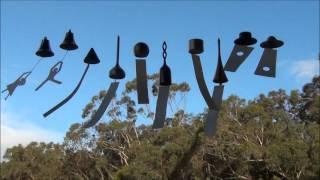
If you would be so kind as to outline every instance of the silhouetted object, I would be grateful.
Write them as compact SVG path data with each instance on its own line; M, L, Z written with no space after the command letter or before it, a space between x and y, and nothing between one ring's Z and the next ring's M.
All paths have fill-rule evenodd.
M171 85L171 71L169 67L166 63L167 51L166 53L167 46L166 42L163 42L163 47L162 45L163 51L163 58L164 62L163 65L160 70L160 85L167 86Z
M215 74L213 81L213 82L221 84L227 82L228 80L228 79L224 71L221 58L220 41L220 39L218 39L218 61Z
M84 60L84 63L89 64L96 64L100 63L100 61L96 53L93 48L91 48L86 56Z
M103 99L99 107L90 120L86 121L82 126L84 128L89 128L93 126L99 121L106 110L112 99L113 98L116 96L116 91L119 85L119 82L112 82L108 90L107 89L107 93Z
M216 130L218 115L222 98L224 87L224 86L220 84L229 81L228 80L225 75L223 71L221 58L220 47L220 40L218 40L218 47L219 45L218 51L219 51L217 67L216 74L214 79L214 83L215 81L221 85L214 87L214 91L212 97L210 94L204 79L200 56L196 54L198 54L203 52L203 41L199 39L192 39L190 40L189 41L189 53L191 54L193 63L194 70L197 81L198 86L203 97L209 109L207 114L205 118L204 128L205 130L205 134L208 136L212 136L215 134ZM194 41L198 41L197 45L192 45L190 44L195 44Z
M123 79L125 78L125 74L124 70L120 67L119 63L119 59L120 43L120 38L118 35L117 40L117 55L116 64L109 72L109 77L113 79Z
M87 72L89 68L90 64L98 64L100 61L93 48L91 48L84 60L84 64L85 62L87 65L83 74L79 82L76 87L72 92L72 93L59 103L55 106L45 113L44 112L43 116L46 117L61 107L71 99L76 93L79 89Z
M260 46L265 49L264 50L261 58L257 67L254 74L269 77L275 77L276 75L276 68L277 50L274 48L278 48L280 47L284 44L283 41L277 39L273 36L269 36L267 40L261 43Z
M43 37L45 38L42 40L39 50L36 53L37 56L44 57L50 57L54 56L54 54L51 49L50 47L49 40L48 41L47 37Z
M54 78L61 70L63 63L64 62L60 61L58 62L51 68L48 76L35 90L36 91L38 91L46 82L51 81L57 84L61 84L62 82L55 79Z
M239 38L234 41L235 45L231 53L227 62L224 67L224 70L227 71L235 72L250 54L254 48L248 46L253 45L258 41L254 38L253 38L250 32L242 32L239 34Z
M163 52L163 57L164 63L160 70L160 83L158 97L157 101L155 117L153 125L153 128L162 128L164 125L166 117L167 104L168 100L170 87L171 83L171 73L170 69L167 65L166 63L167 53L167 45L165 41L164 41L162 46Z
M147 71L146 62L146 57L147 57L149 53L149 49L147 44L143 42L138 42L134 47L134 54L136 57L136 84L137 88L138 104L149 104L148 89Z
M65 37L64 41L60 44L60 48L64 49L65 50L73 50L78 49L78 47L74 39L74 35L71 31L70 29L66 34Z
M149 52L149 48L147 44L143 42L138 42L134 47L134 55L139 58L144 58L148 56Z
M26 72L24 73L21 75L20 75L18 79L17 79L12 83L8 85L7 84L7 88L1 92L3 93L7 91L8 91L8 93L6 97L5 98L6 101L8 97L13 95L13 93L18 86L22 86L25 85L27 77L32 73L30 72Z
M189 53L192 54L201 54L204 50L203 40L201 39L193 39L189 40Z
M248 46L253 45L258 41L254 38L253 38L250 32L242 32L239 34L239 38L235 40L234 41L235 44L237 45L244 46Z

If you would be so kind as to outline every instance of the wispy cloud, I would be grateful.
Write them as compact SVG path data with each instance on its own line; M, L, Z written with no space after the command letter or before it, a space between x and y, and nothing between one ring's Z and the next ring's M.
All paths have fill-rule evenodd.
M37 125L20 117L19 116L9 112L1 111L1 161L3 160L3 156L8 148L15 146L19 144L26 145L33 141L40 142L62 142L63 138L63 133L57 132L40 127ZM2 104L2 109L3 110L3 102Z
M302 81L309 80L316 75L319 75L319 60L313 59L308 59L306 60L301 60L293 62L291 66L291 73L295 76L298 81Z

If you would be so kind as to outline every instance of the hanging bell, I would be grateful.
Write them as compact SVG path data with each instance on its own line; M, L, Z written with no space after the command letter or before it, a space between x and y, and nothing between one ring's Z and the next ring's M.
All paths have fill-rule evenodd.
M172 84L171 79L171 71L169 67L169 66L166 65L168 64L165 64L161 67L160 72L160 85L167 86L171 85Z
M120 67L119 63L119 59L120 43L120 38L118 35L117 40L117 51L116 64L109 72L109 77L112 79L124 79L125 77L125 71Z
M149 48L147 44L143 42L141 42L137 43L134 47L134 55L139 58L144 58L148 56L149 52Z
M86 56L84 60L84 63L91 64L96 64L100 63L100 61L96 53L92 47Z
M218 61L215 74L213 81L213 82L221 84L227 82L228 80L227 76L226 75L223 67L221 58L220 45L220 39L218 39Z
M41 44L39 50L35 53L37 56L44 57L50 57L54 56L54 54L51 49L50 47L49 40L48 41L47 37L43 37L45 38L41 41Z
M65 37L64 41L60 44L60 48L64 49L65 50L73 50L78 49L78 47L74 39L74 36L72 32L71 31L70 29L66 34Z

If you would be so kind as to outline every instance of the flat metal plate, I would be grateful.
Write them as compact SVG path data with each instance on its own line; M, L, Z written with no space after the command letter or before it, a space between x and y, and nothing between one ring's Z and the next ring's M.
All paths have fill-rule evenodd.
M262 56L258 65L255 71L256 76L257 75L269 77L275 77L276 75L276 66L277 50L271 49L264 49Z
M169 92L170 86L160 86L159 88L159 92L157 101L155 117L154 121L153 126L154 129L159 128L163 128L166 117L167 103L169 95Z
M207 114L205 118L204 131L207 136L211 137L215 135L217 127L217 123L218 115L219 111L213 109L209 109Z
M245 60L250 54L254 48L253 47L243 46L235 45L231 53L227 62L224 67L224 70L227 71L235 72Z
M200 59L201 58L197 55L192 55L192 58L195 74L198 86L203 97L205 101L209 108L210 109L215 109L215 105L209 92L206 84L204 79L202 67Z
M93 126L100 120L102 116L105 112L111 101L116 95L116 92L119 85L119 82L112 82L110 86L107 92L107 93L103 99L98 109L94 115L93 115L91 119L83 123L82 127L84 128L88 128Z
M149 104L148 91L148 84L146 68L146 60L142 59L137 59L136 62L136 68L137 86L138 104Z

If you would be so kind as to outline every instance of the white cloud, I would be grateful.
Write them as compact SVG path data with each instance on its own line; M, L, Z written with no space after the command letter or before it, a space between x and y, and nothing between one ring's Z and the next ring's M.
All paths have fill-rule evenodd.
M36 125L30 121L22 120L22 118L15 114L3 111L3 105L2 103L1 114L1 162L6 149L14 146L19 144L26 145L33 141L40 142L62 142L64 135L61 133L50 130L45 129Z
M319 60L313 59L309 59L307 60L300 60L292 63L291 68L291 73L300 81L309 80L316 75L319 75Z

